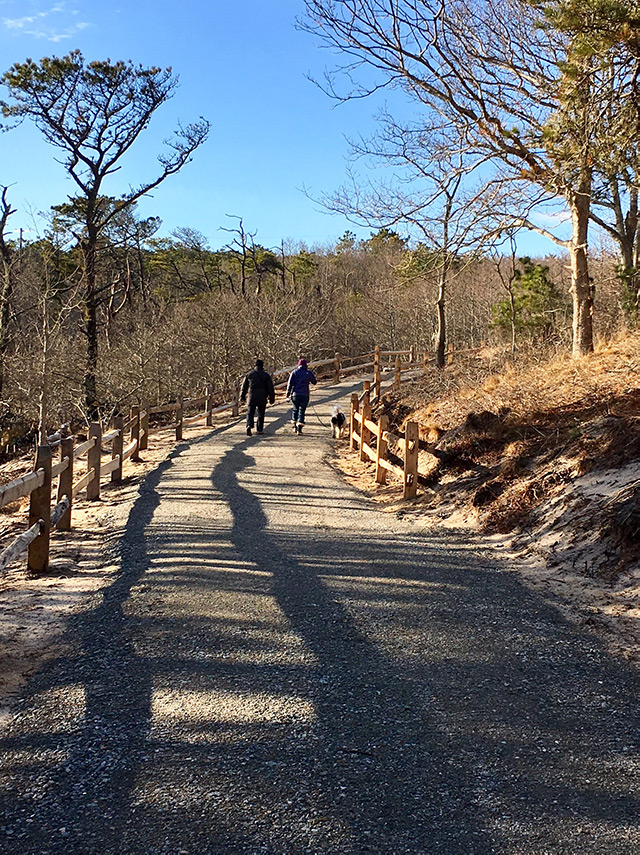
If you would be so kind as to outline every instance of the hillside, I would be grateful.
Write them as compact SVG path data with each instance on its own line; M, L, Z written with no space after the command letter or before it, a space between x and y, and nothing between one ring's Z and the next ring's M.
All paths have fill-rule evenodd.
M420 468L423 490L411 504L398 502L397 489L376 487L370 469L343 450L340 456L340 468L389 509L434 524L462 528L506 559L508 567L555 602L569 618L602 634L611 649L638 663L640 656L640 336L629 333L579 361L563 356L547 362L532 352L514 358L490 349L458 360L441 374L433 372L383 397L377 412L386 412L392 425L400 428L409 417L420 423Z

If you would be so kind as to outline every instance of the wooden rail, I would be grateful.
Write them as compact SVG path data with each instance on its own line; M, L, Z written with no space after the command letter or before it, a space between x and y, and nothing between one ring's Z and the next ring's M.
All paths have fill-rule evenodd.
M376 463L376 482L385 485L388 471L394 473L402 479L403 487L403 499L416 497L418 480L418 457L419 435L417 422L412 421L406 422L404 438L388 431L388 418L382 415L377 423L372 417L369 382L365 382L362 397L355 393L351 395L349 440L351 450L359 450L360 461ZM389 445L394 445L396 450L401 452L403 465L400 466L389 459Z
M67 457L63 457L62 461L52 467L52 478L57 477L67 470L70 467L71 463L70 459Z
M20 556L41 533L42 521L38 521L23 533L15 538L11 544L0 554L0 571L5 570L7 566Z
M71 515L74 498L84 490L88 500L98 499L100 495L100 478L111 474L111 480L117 482L122 479L122 441L124 426L122 417L118 416L114 420L114 429L103 435L100 423L90 424L88 439L76 445L72 437L64 437L54 443L54 449L60 448L61 459L56 464L52 463L52 448L48 445L39 447L34 471L0 487L0 508L29 496L29 528L15 539L0 554L0 571L4 570L24 552L28 550L28 568L31 572L46 573L49 563L49 545L51 529L67 531L71 528ZM112 460L103 465L101 461L102 444L110 441L112 452ZM86 473L74 478L74 465L86 454ZM56 504L51 507L54 479L58 479ZM138 440L127 447L132 455Z
M0 487L0 508L13 503L29 495L35 489L44 483L44 470L38 470L20 477Z
M74 459L79 457L94 447L96 443L94 436L92 438L82 443L75 447L74 452Z
M123 477L123 464L128 460L139 461L139 452L147 448L150 431L148 415L175 413L175 440L182 440L184 428L201 423L212 426L214 414L228 412L235 418L239 412L240 381L236 381L233 400L216 405L213 386L207 386L203 395L152 407L133 406L126 421L120 414L114 417L112 429L104 433L98 422L90 424L88 438L77 445L65 425L38 449L34 470L0 487L0 509L29 497L29 518L27 530L15 538L0 554L0 572L28 550L28 571L45 573L49 565L49 543L52 529L70 531L74 499L84 491L88 501L100 499L101 479L110 476L111 483L120 483ZM367 408L359 409L358 395L351 417L351 444L358 443L361 457L376 462L376 478L383 484L386 471L404 472L405 492L415 495L415 484L410 470L401 470L387 459L388 436L384 417L377 425L371 418L369 399L370 384L367 380ZM416 366L416 348L403 351L383 351L377 346L373 352L346 357L335 354L333 358L309 362L309 367L323 376L329 375L336 383L344 376L373 370L373 392L379 398L382 360L395 358L395 382L399 384L402 371ZM411 462L414 443L408 439L404 457ZM295 366L273 372L273 378L288 376ZM111 460L102 463L103 446L108 453L110 445ZM202 411L185 417L185 411L204 406ZM60 460L53 464L52 455L60 447ZM79 473L78 468L86 454L85 472ZM275 387L286 386L286 380ZM57 491L52 490L57 478Z
M137 448L137 441L138 440L134 439L123 449L122 454L122 458L123 462L131 458Z
M72 498L73 498L90 484L96 478L96 472L95 468L92 468L78 479L72 486Z

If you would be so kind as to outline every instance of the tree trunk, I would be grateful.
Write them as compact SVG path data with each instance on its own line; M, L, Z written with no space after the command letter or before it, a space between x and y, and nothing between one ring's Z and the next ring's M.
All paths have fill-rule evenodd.
M438 287L438 297L436 303L437 320L436 343L436 366L441 369L445 367L446 335L445 301L447 270L447 262L444 258L440 271Z
M635 255L633 241L631 240L625 235L619 241L621 256L625 271L625 273L635 267Z
M96 293L96 240L90 235L84 245L85 284L83 314L87 341L87 348L83 384L86 414L90 421L96 421L98 414L98 409L96 383L96 375L98 359L98 339Z
M50 344L48 314L48 294L45 288L42 298L41 312L42 310L41 325L42 346L40 364L39 422L38 427L39 445L47 445L47 430L49 387L48 369L49 361L49 350Z
M3 263L3 274L2 283L0 289L0 398L2 397L4 382L5 368L4 370L5 358L9 337L10 301L12 289L12 272L8 266Z
M572 240L569 248L572 278L571 291L573 306L573 345L572 350L574 358L593 351L593 291L588 271L587 240L590 203L590 189L591 179L590 174L585 173L580 183L579 189L570 196L569 203L572 220Z
M280 250L281 248L281 281L283 294L286 294L286 272L285 253L284 242L282 240Z
M9 337L10 303L14 281L14 260L12 252L5 239L6 226L9 217L15 212L7 201L7 187L3 187L0 199L0 254L2 265L2 280L0 286L0 399L3 392L5 371L4 366Z
M436 364L438 368L444 369L446 360L446 324L445 307L448 272L450 266L449 241L449 227L454 199L462 178L458 177L450 187L445 187L446 203L442 215L443 234L442 245L442 263L440 269L438 287L438 297L436 303L437 321L436 344Z
M516 312L515 297L512 284L509 289L510 312L511 318L511 352L516 353Z

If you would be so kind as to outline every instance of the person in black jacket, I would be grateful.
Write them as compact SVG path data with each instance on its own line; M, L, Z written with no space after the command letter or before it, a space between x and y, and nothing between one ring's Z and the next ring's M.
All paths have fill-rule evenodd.
M264 369L262 359L257 359L255 369L245 376L241 392L241 400L243 404L248 397L248 401L246 421L246 430L247 436L251 436L254 425L254 419L257 411L256 425L258 435L263 433L265 413L267 401L273 404L275 400L274 388L271 376Z

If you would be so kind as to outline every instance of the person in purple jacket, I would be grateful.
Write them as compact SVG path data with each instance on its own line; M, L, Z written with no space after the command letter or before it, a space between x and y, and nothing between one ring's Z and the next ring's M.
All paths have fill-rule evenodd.
M286 397L291 398L292 404L292 414L291 418L294 429L297 434L301 434L305 419L305 413L309 400L309 385L317 383L315 375L307 366L307 361L300 358L297 368L292 371L289 377L287 388Z

